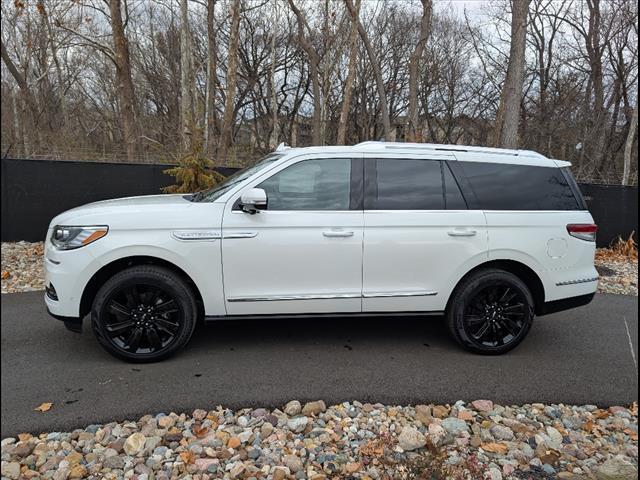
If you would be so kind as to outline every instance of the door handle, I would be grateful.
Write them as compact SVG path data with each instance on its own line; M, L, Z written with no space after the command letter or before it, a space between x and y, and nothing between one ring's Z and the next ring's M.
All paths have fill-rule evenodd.
M323 232L323 236L331 238L340 237L351 237L355 234L354 233L353 231L346 231L332 230L328 230L330 231L325 231Z
M477 234L477 230L462 229L456 229L448 231L448 236L459 237L474 236Z

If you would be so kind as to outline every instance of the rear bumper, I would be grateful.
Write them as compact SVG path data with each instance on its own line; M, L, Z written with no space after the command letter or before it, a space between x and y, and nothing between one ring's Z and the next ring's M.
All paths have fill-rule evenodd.
M542 309L538 312L538 316L546 315L575 308L589 304L593 299L596 293L594 292L564 299L547 302L543 305Z
M63 322L65 327L69 330L75 333L82 333L82 319L78 317L71 317L63 316L52 313L48 307L47 310L48 314L55 319Z

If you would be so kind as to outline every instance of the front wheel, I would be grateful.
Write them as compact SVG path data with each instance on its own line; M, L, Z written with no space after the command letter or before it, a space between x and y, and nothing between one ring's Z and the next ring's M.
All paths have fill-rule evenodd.
M508 272L495 269L486 269L473 273L456 288L446 313L449 330L455 340L467 349L476 353L492 355L505 353L517 346L528 334L535 316L533 298L526 284L516 276Z
M129 268L118 273L108 280L99 290L93 303L91 315L93 330L99 342L109 353L123 360L134 362L150 362L162 360L173 354L188 342L194 330L198 313L197 305L193 293L187 284L171 270L153 265L144 265Z

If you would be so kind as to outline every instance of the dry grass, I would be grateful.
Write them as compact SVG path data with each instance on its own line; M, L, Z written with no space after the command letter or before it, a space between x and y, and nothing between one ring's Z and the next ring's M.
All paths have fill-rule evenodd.
M628 238L629 239L624 240L619 236L617 240L608 248L604 249L598 249L596 253L596 260L607 261L630 261L628 260L637 261L638 259L638 246L633 237L636 232L632 232Z

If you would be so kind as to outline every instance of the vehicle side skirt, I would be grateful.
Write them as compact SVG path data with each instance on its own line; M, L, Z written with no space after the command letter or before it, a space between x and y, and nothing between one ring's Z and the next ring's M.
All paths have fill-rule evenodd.
M241 315L205 316L203 320L207 323L210 322L232 320L276 319L293 319L316 318L358 318L381 317L411 317L434 316L443 316L445 311L428 311L426 312L362 312L324 313L284 314Z

